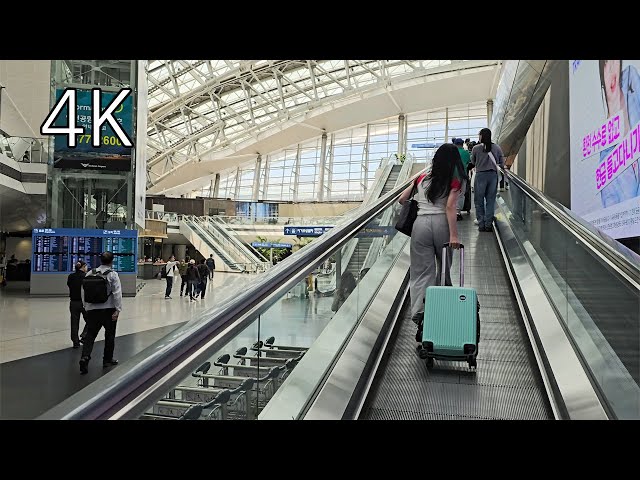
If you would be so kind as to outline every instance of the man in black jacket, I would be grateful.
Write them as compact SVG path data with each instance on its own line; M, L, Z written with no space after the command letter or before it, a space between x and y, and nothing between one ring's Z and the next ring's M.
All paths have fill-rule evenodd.
M86 334L86 320L83 303L81 295L82 283L87 271L87 267L85 261L78 261L75 265L75 272L69 275L67 281L67 285L69 289L71 325L71 339L73 343L73 348L76 349L80 347L80 344ZM79 338L78 334L80 317L81 313L85 319L85 327Z

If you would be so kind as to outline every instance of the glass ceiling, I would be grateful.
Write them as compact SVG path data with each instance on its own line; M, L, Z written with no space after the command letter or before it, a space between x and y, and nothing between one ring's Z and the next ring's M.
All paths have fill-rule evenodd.
M253 138L278 122L300 116L324 103L360 93L364 89L387 85L399 77L423 76L427 70L465 61L436 60L166 60L147 61L149 119L148 128L148 164L150 184L188 160L199 159L203 156Z

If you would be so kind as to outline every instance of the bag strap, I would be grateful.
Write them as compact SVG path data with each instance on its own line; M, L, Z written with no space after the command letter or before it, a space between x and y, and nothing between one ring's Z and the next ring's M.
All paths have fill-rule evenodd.
M498 169L497 163L494 156L493 155L491 151L487 153L489 154L488 155L493 164L494 167L497 173Z
M413 185L412 193L410 198L412 198L417 194L418 190L418 185L426 176L426 174L423 174L417 178Z

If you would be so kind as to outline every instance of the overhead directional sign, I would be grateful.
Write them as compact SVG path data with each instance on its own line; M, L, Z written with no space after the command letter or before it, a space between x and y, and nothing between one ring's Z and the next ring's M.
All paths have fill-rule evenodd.
M396 235L397 231L394 227L388 226L370 226L365 228L356 234L356 238L364 238L381 237L389 235L391 236Z
M440 146L440 144L432 143L419 143L417 144L411 144L411 148L436 148Z
M307 227L289 226L284 226L284 235L289 235L301 237L316 237L320 236L328 231L334 227L324 226L311 226Z
M253 242L252 241L251 246L255 248L279 248L292 249L293 245L292 244L284 243L262 242Z

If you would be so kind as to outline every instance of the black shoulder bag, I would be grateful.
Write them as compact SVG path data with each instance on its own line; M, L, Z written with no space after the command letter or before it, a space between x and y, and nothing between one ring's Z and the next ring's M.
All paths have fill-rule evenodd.
M418 207L417 201L413 199L413 198L417 192L417 182L414 184L411 196L403 205L400 211L395 227L396 230L408 236L411 236L413 225L417 217Z

